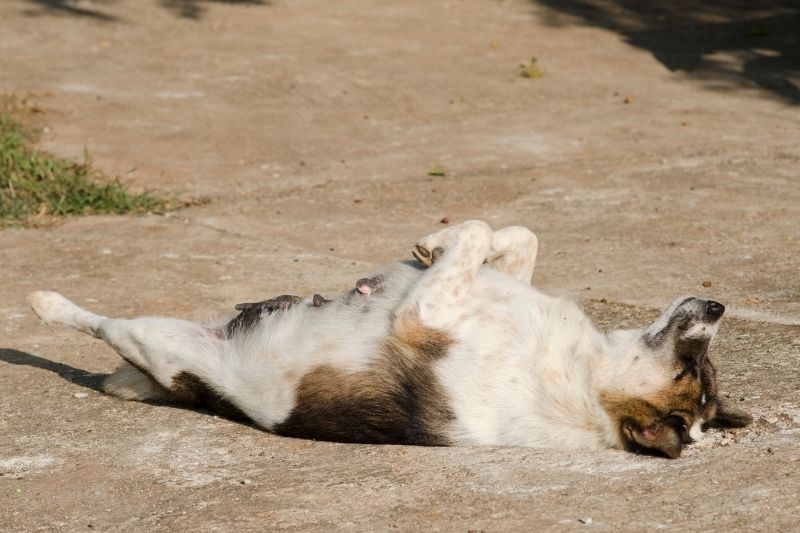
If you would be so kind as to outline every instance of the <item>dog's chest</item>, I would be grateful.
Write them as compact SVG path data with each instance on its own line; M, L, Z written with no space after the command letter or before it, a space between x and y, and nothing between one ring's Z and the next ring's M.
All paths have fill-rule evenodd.
M449 353L436 367L437 376L447 393L455 418L450 437L461 443L528 445L551 443L553 437L587 441L586 445L593 446L598 438L593 432L565 432L563 427L586 426L585 421L595 417L593 394L600 371L598 354L603 350L603 337L573 303L545 296L524 285L487 276L486 280L478 280L474 297L454 328L455 342Z

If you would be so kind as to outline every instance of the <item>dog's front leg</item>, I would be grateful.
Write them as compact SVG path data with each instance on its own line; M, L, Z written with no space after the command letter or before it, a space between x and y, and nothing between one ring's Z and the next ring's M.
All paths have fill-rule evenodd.
M478 271L486 258L492 242L492 230L486 223L479 221L469 221L438 232L421 239L412 252L417 259L424 264L430 266L399 306L396 312L397 317L415 317L425 326L436 329L448 329L455 321L471 291L472 284Z
M530 285L536 261L538 248L538 241L536 235L527 228L519 226L510 226L495 231L492 237L492 243L486 259L487 266L504 273Z

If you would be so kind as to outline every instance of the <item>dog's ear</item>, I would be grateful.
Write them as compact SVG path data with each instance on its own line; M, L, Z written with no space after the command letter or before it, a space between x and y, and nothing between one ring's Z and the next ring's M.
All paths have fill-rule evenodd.
M718 403L715 416L711 420L706 423L707 427L722 429L731 428L740 428L751 424L753 420L752 416L738 409L726 405L718 400Z
M617 422L621 438L625 449L632 452L665 456L671 458L679 457L685 442L680 432L684 424L677 424L669 417L664 417L654 405L644 399L634 398L618 393L605 391L601 395L601 401L604 408L611 418Z
M647 453L659 452L669 458L674 459L679 457L682 451L683 443L681 438L677 430L669 425L662 422L657 422L647 427L640 429L635 422L629 422L625 424L624 428L630 439L643 448L641 451Z

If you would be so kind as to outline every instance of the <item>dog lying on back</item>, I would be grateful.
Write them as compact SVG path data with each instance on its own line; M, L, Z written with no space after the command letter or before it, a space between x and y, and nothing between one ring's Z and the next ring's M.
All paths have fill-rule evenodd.
M742 427L751 421L747 414L725 407L717 395L715 370L707 353L725 308L717 302L690 297L676 299L653 324L638 330L598 331L574 302L542 294L530 286L537 250L536 235L519 226L493 231L484 222L470 221L424 237L412 250L417 262L392 263L375 277L359 280L357 288L329 301L317 295L308 301L291 296L238 307L243 312L224 328L167 318L112 319L87 312L57 293L42 291L30 295L31 307L44 321L64 323L108 342L126 361L105 383L106 392L131 400L167 400L205 406L232 417L247 418L267 430L285 436L347 442L434 445L490 444L547 447L617 448L675 458L708 427ZM363 286L375 278L376 286Z

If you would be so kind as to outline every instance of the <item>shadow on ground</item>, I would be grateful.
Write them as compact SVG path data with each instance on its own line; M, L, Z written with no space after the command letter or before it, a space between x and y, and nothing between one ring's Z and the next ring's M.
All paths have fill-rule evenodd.
M644 2L636 0L532 0L535 4L547 6L543 21L549 25L562 26L579 23L597 26L617 32L631 45L648 51L669 70L683 72L704 80L710 89L728 90L742 84L758 86L788 103L800 104L800 3L795 0L767 0L756 2L745 0L679 0L672 2Z
M105 394L103 390L103 382L110 375L105 373L94 373L50 360L25 352L14 349L0 348L0 360L9 364L27 366L50 371L70 383ZM216 416L251 427L257 427L250 419L239 413L223 412L216 411L205 405L185 405L172 400L166 399L164 400L146 400L141 403L155 406L166 407L195 412L211 416Z
M119 18L102 12L98 8L114 3L116 0L96 0L88 5L79 5L69 0L27 0L28 3L38 7L39 9L26 12L27 15L36 16L49 13L82 17L108 22L120 20Z
M69 0L27 0L27 2L38 7L38 10L28 12L29 15L35 16L45 14L56 14L71 15L89 18L101 21L120 21L119 17L102 12L101 9L115 3L117 0L93 0L89 3L79 3ZM181 18L199 20L204 15L207 4L215 3L220 4L231 4L261 6L269 4L269 0L154 0L161 6Z
M0 360L10 364L28 366L43 369L54 373L69 382L100 392L102 391L101 385L107 374L96 374L61 363L56 362L34 355L14 349L0 349Z
M261 6L270 3L266 0L159 0L159 4L181 18L195 19L196 20L201 18L205 10L204 4L212 3L227 4L250 5Z

